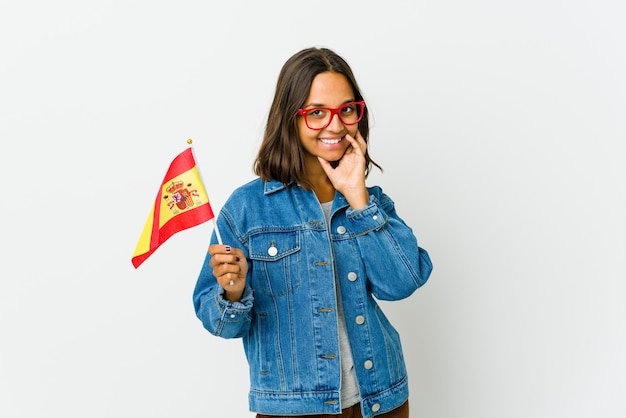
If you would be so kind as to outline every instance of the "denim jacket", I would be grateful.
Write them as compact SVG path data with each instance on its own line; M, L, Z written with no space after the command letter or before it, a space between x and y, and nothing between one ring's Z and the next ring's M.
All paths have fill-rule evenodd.
M371 201L363 208L352 210L344 197L337 192L333 201L330 226L326 221L322 208L314 193L296 185L286 186L279 182L256 179L236 190L223 207L217 221L223 243L243 249L249 265L246 287L241 302L226 301L209 265L210 253L206 258L193 293L193 300L197 316L210 333L225 338L242 338L250 370L249 406L251 411L274 415L334 414L341 413L340 389L341 375L337 319L337 295L340 295L360 391L362 413L366 418L395 409L408 398L408 380L399 335L382 312L376 300L398 300L408 297L428 279L432 266L428 253L419 247L412 231L396 213L393 201L378 187L368 188Z

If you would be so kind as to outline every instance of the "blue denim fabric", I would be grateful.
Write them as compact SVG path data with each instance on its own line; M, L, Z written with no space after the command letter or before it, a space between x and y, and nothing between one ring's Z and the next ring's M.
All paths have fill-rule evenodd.
M352 210L343 196L337 193L333 202L331 225L327 225L322 209L314 193L295 185L287 187L279 182L267 182L257 179L236 190L222 208L217 223L224 244L242 248L249 264L246 288L241 302L226 301L209 265L210 255L206 258L198 279L193 297L196 314L208 331L224 338L242 338L250 370L249 410L272 415L330 414L341 412L340 395L341 372L339 352L335 274L338 278L342 303L360 391L363 414L366 418L398 408L408 397L408 380L399 336L375 300L399 300L407 297L427 281L433 266L427 252L419 247L411 229L398 217L391 199L378 187L369 188L370 201L364 208Z

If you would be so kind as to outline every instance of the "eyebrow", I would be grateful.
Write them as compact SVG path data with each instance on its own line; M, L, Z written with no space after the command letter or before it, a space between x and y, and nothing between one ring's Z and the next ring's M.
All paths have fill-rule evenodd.
M303 106L303 108L315 107L316 108L330 108L330 107L323 105L325 104L317 103L311 103ZM339 107L348 103L350 103L356 101L355 99L351 99L344 101Z

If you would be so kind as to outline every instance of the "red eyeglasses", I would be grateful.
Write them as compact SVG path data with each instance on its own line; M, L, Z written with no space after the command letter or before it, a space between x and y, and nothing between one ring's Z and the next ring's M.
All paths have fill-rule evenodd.
M365 101L353 101L336 108L328 108L316 107L298 110L297 114L303 117L308 128L315 130L321 130L329 126L335 114L339 117L340 121L345 125L353 125L357 123L362 119L365 108Z

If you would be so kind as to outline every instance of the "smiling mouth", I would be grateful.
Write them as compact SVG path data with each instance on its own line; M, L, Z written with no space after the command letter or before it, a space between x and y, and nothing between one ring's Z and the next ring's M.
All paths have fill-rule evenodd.
M340 143L343 139L344 138L320 138L319 140L325 144L332 145Z

